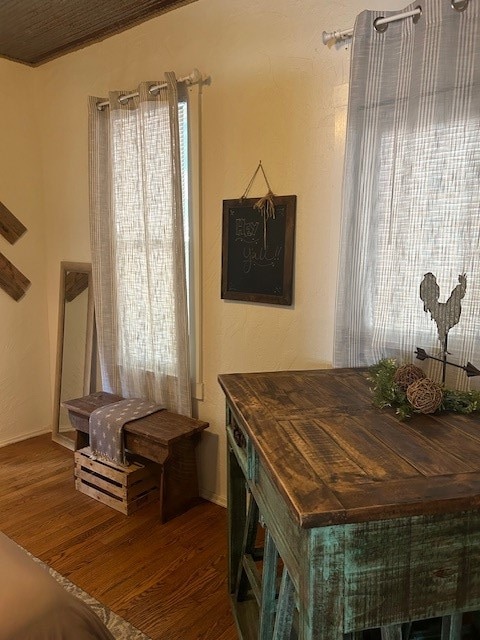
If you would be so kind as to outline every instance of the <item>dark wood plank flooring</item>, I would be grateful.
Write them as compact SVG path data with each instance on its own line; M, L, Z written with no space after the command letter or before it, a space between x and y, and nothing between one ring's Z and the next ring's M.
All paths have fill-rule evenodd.
M237 638L228 598L226 582L226 509L207 502L163 525L159 521L157 504L149 505L127 517L75 491L73 477L73 453L51 442L49 434L0 448L0 530L155 640L233 640Z

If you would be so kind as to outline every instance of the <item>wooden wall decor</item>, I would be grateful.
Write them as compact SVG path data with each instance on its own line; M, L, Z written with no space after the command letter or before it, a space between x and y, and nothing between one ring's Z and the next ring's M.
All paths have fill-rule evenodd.
M0 287L17 302L23 296L30 285L29 280L0 252ZM12 245L28 230L4 204L0 201L0 234Z
M2 202L0 202L0 233L10 244L14 244L27 230L25 226L18 220Z
M23 296L30 285L30 281L2 254L0 252L0 287L17 302Z

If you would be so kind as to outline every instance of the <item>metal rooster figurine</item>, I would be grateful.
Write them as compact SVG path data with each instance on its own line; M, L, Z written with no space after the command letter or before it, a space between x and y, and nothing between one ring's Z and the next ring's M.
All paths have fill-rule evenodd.
M449 365L463 369L469 377L473 376L480 375L480 371L469 362L464 366L458 365L447 361L448 352L447 348L448 344L448 331L458 323L461 315L461 301L465 295L467 282L466 274L462 274L458 276L459 284L454 288L446 302L439 302L440 292L440 288L437 282L435 275L429 272L424 277L420 285L420 297L424 304L424 308L425 312L430 312L431 317L435 322L437 326L438 334L442 349L442 358L438 358L428 355L424 349L417 348L416 353L417 358L421 360L432 359L443 362L442 381L444 385L446 376L446 366Z

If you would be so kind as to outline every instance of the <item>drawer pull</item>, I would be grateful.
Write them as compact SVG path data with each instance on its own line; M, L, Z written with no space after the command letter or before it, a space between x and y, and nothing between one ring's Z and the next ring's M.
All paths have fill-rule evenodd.
M233 437L236 444L241 448L245 448L246 444L246 440L244 435L240 428L238 426L234 425L232 429Z

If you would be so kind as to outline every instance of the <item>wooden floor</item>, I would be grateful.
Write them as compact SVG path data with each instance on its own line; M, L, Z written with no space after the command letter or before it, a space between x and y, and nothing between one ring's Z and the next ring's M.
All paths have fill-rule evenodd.
M237 637L228 599L226 583L226 510L207 502L164 525L160 524L155 503L127 517L74 490L73 477L73 453L52 442L49 436L42 436L0 448L0 530L155 640L233 640Z

